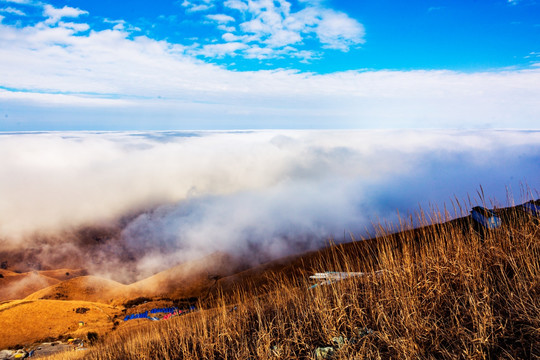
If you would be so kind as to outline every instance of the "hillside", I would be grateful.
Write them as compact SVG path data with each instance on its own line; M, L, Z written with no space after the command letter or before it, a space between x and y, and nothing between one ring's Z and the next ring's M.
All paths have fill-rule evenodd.
M65 335L78 336L85 336L90 330L99 334L103 334L112 330L114 316L120 314L122 310L103 304L83 301L49 300L18 300L0 304L0 349L19 344L28 344L41 340L54 339ZM80 321L84 322L83 326L78 325Z
M55 300L78 300L105 303L109 303L119 297L125 296L126 286L120 283L114 281L93 276L82 276L64 281L38 291L26 297L25 300L38 300L42 299Z
M387 355L405 358L422 348L436 357L452 357L458 353L444 350L454 333L471 334L462 339L477 358L510 346L516 359L531 354L540 338L526 329L540 328L540 303L538 222L515 207L496 210L504 225L501 229L486 232L476 226L469 216L445 222L438 216L440 223L412 228L412 224L403 224L399 231L381 229L378 237L334 246L248 268L240 260L223 253L216 253L196 261L187 262L130 285L126 285L93 276L81 276L57 282L26 297L25 301L11 301L0 305L0 323L17 330L5 336L4 346L75 334L83 336L89 331L97 331L106 341L102 347L92 352L90 358L116 358L109 346L134 358L148 350L147 357L153 358L155 342L163 344L161 349L175 359L180 350L194 357L222 358L221 353L233 358L232 351L254 355L250 349L257 349L258 358L269 358L274 351L287 357L311 357L315 348L325 345L337 349L333 337L356 339L345 348L359 352L355 333L365 328L378 334L371 339L379 350L361 350L369 357ZM141 313L158 307L185 306L193 303L202 311L172 320L153 323L146 319L122 321L125 315ZM326 271L361 272L368 274L308 290L316 281L308 279L313 273ZM271 339L264 348L250 342L253 336ZM286 338L295 339L297 345L292 344L267 352ZM533 345L532 351L517 346L516 330L526 344ZM78 306L90 309L86 322L75 310ZM416 336L429 337L434 347L428 350ZM482 344L474 345L473 336L489 333ZM229 333L234 343L219 341L219 333ZM449 314L458 317L447 326L440 322ZM201 338L208 342L211 352L201 352ZM486 298L491 299L488 313L480 313ZM135 351L117 339L127 339L139 350ZM29 320L46 311L48 316L35 322ZM5 278L21 275L4 269ZM282 328L287 324L297 327L296 333ZM396 347L401 338L408 339L401 350ZM73 326L79 321L85 321L84 330ZM60 278L65 268L49 274ZM190 346L176 340L187 336ZM508 319L504 311L510 311L515 320ZM473 296L465 305L461 304L467 296ZM207 326L209 333L198 333ZM495 329L505 323L505 330ZM303 342L310 347L296 347Z
M215 284L217 280L223 277L232 275L244 267L239 260L227 254L221 253L215 253L208 256L192 261L186 262L174 267L132 284L127 287L126 291L133 296L166 297L172 298L197 297L206 294Z
M16 273L8 270L0 269L0 292L0 301L19 299L26 297L34 292L49 286L56 284L60 282L58 279L41 274L38 272Z
M201 311L144 326L134 325L112 334L100 345L92 349L85 357L89 359L192 358L222 359L271 358L329 359L392 358L482 359L489 358L528 359L540 357L540 239L539 222L516 209L498 210L503 222L503 227L488 232L477 227L467 218L407 230L408 225L403 225L402 230L393 234L381 232L377 239L335 246L325 250L268 264L219 279L220 289L199 304ZM309 279L313 272L334 271L360 275L334 280L327 283Z

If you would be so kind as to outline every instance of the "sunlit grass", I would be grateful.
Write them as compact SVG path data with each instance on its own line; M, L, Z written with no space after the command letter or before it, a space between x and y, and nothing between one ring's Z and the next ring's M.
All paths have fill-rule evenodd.
M491 358L528 359L540 357L540 227L538 221L513 208L502 215L506 226L496 231L478 233L467 221L445 222L447 216L438 212L428 215L421 213L415 221L424 225L412 231L409 224L402 223L398 233L392 235L381 227L379 236L368 251L360 245L336 246L319 257L303 276L288 276L277 273L267 285L256 288L249 286L239 289L232 295L219 295L199 305L206 310L112 335L86 353L87 359L218 359L323 358L320 349L332 347L333 359L395 358L400 359L480 359ZM311 271L361 271L371 275L351 278L328 285L309 289ZM65 353L53 359L71 359L74 354Z

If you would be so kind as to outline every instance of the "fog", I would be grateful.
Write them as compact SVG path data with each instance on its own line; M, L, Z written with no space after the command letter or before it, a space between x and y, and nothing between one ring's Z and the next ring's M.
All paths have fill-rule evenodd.
M78 263L93 273L125 281L139 279L179 263L219 251L244 257L255 263L324 246L330 240L349 241L349 233L369 237L373 222L396 222L398 212L403 215L434 207L452 209L452 202L470 197L472 202L481 202L477 194L482 188L489 205L507 205L507 192L518 202L527 196L539 196L535 189L540 189L540 131L451 130L273 131L144 132L2 133L0 139L0 251L30 251L41 265ZM78 239L82 229L105 229L89 244Z

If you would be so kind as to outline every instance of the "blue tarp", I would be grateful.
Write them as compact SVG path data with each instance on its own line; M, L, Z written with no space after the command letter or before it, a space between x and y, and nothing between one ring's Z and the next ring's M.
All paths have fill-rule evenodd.
M488 229L495 229L501 227L501 219L491 210L483 207L477 206L472 208L471 215L474 220L481 225Z
M539 217L540 215L540 206L535 203L536 202L531 201L530 202L523 204L523 206L524 210L535 216Z
M175 311L179 309L175 307L169 307L167 308L157 308L150 310L151 315L152 314L159 313L170 313Z
M149 318L153 320L157 318L150 317L148 316L149 312L150 314L163 313L172 313L179 310L178 308L174 307L169 307L167 308L156 308L146 312L142 313L127 315L124 317L124 321L135 319ZM195 306L190 306L189 310L181 310L182 314L186 312L194 311L196 310Z
M147 312L135 314L127 315L124 319L124 321L126 321L134 319L148 318L148 310Z

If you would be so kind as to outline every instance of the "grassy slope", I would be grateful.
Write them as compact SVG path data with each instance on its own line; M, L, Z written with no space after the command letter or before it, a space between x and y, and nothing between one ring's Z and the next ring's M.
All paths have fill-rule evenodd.
M112 335L86 355L91 359L217 359L314 358L316 347L331 346L336 351L334 358L449 358L492 358L527 359L540 357L540 225L515 209L501 212L505 219L505 228L485 234L478 234L465 219L390 235L383 234L375 241L360 242L336 247L282 264L275 263L221 280L220 287L204 305L209 309L168 321L151 324ZM385 269L382 275L350 279L309 290L308 271L373 271Z
M17 344L31 343L39 339L52 339L67 334L80 337L90 331L94 331L100 334L110 331L113 325L113 316L121 312L113 307L102 304L83 301L33 300L18 300L0 304L0 349ZM77 313L76 308L84 308L89 309L84 313ZM80 320L86 324L80 328L78 324Z
M121 296L123 291L126 289L126 285L114 281L93 276L81 276L76 278L70 279L38 291L25 298L25 300L54 299L52 300L78 300L105 303L109 303L113 298Z

